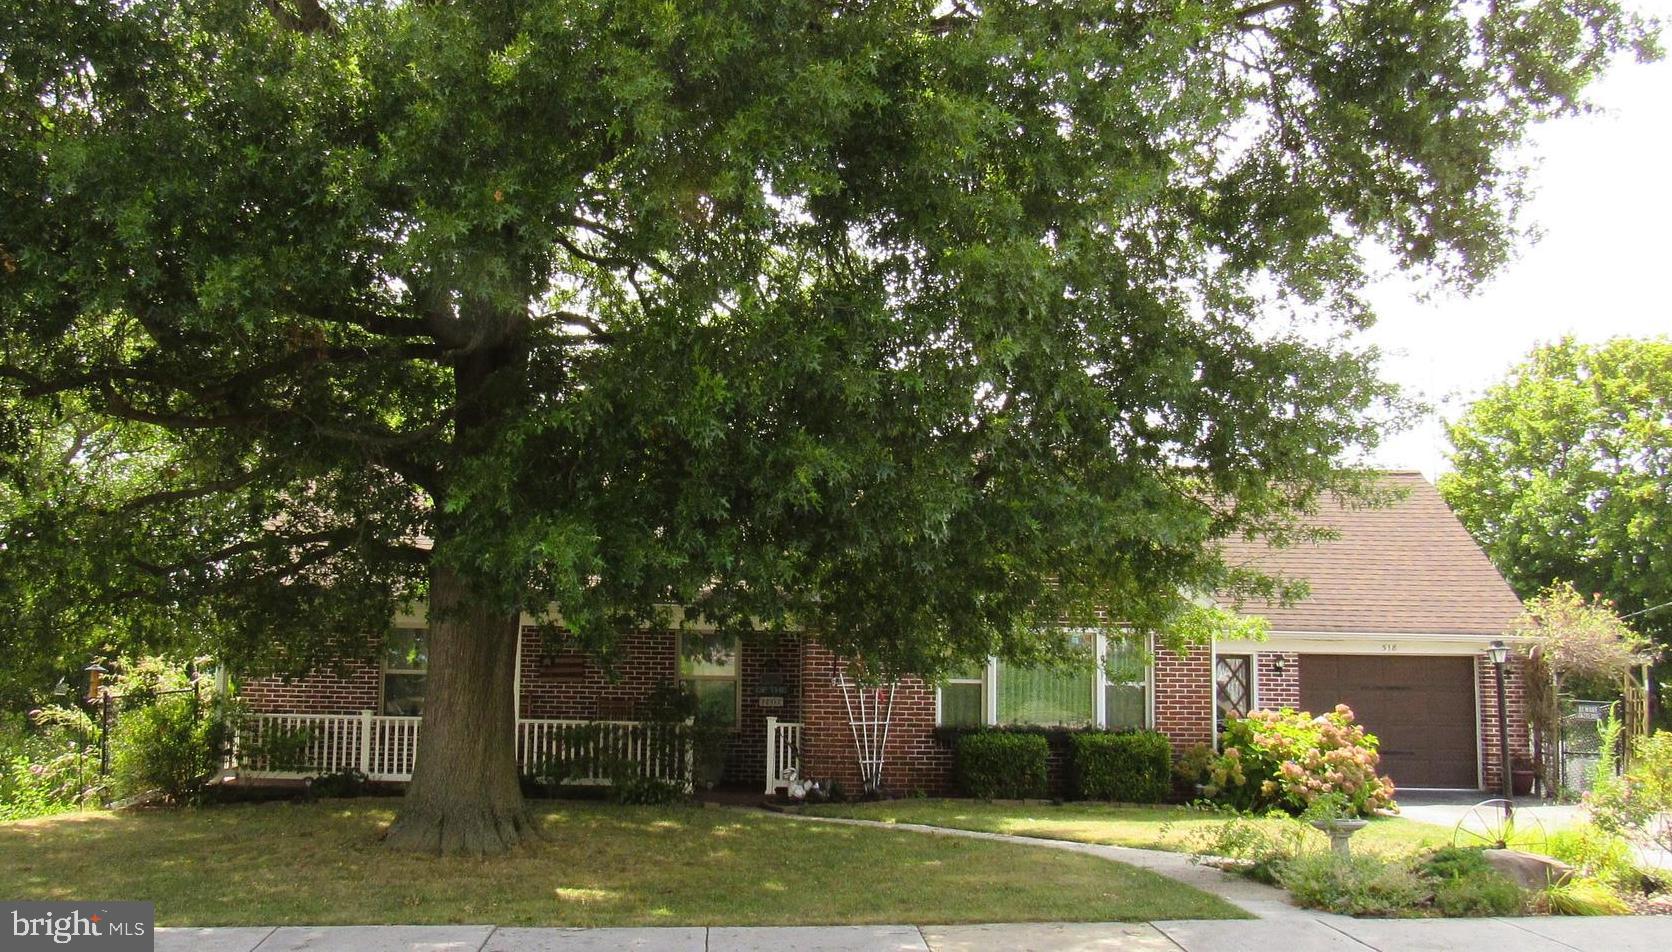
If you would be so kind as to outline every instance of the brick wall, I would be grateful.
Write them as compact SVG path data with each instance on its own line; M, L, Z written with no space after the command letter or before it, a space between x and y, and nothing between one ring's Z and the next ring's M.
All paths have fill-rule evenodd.
M726 780L759 791L765 780L766 718L770 716L789 722L799 721L802 715L801 667L801 638L787 636L775 639L745 640L741 646L741 677L742 705L738 731L735 735L727 761ZM763 686L767 681L775 681L783 686L784 693L782 706L762 707Z
M1299 655L1295 652L1262 652L1255 655L1257 685L1255 689L1255 696L1259 708L1265 710L1300 709L1300 672Z
M641 700L659 685L672 683L676 676L675 636L667 632L631 632L620 636L620 651L612 672L606 672L595 660L567 653L546 653L537 627L525 627L522 632L520 717L532 719L580 719L633 720Z
M1155 655L1154 684L1154 727L1168 736L1175 755L1197 744L1212 744L1214 740L1214 690L1210 648L1193 645L1183 657L1168 649L1158 650Z
M1479 730L1481 744L1483 787L1495 796L1502 790L1501 752L1495 667L1484 653L1476 657L1475 668L1479 695L1481 720ZM1513 653L1505 672L1505 704L1509 730L1511 760L1530 751L1530 741L1527 727L1524 684L1525 659Z
M250 678L239 685L239 695L252 711L266 713L354 714L366 710L380 712L381 688L381 668L376 662L345 661L336 669L316 669L301 677L287 679L277 676Z
M851 795L863 790L855 744L843 693L836 680L840 662L828 649L808 640L801 655L802 725L802 773L813 779L838 779ZM900 681L895 691L882 772L883 788L896 792L922 791L932 795L952 794L952 750L935 739L935 690L923 681L913 678Z

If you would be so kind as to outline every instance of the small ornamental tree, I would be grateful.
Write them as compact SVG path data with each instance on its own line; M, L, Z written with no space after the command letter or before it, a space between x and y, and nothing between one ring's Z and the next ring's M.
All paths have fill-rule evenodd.
M1355 488L1339 461L1374 437L1394 404L1362 343L1365 243L1381 243L1404 265L1467 286L1488 276L1512 251L1523 182L1516 154L1531 123L1583 109L1583 87L1620 52L1654 53L1650 30L1610 0L1435 3L1424 0L1204 0L1190 3L676 0L92 0L15 4L0 21L0 401L24 426L0 425L0 566L6 651L47 666L60 639L109 617L121 648L188 637L244 670L364 652L403 602L427 601L431 629L425 727L391 845L439 852L500 852L531 831L516 779L511 670L524 609L573 647L606 654L623 629L665 624L672 604L729 632L801 630L883 673L938 674L990 654L1026 659L1058 619L1086 620L1106 606L1145 630L1162 626L1193 592L1271 585L1220 560L1215 542L1232 534L1276 534L1324 493Z
M1573 683L1610 690L1659 657L1657 646L1621 619L1612 602L1597 594L1586 600L1571 583L1563 581L1552 584L1527 602L1513 629L1527 664L1524 672L1528 723L1535 740L1535 765L1547 785L1554 786L1558 778L1552 774L1558 765L1545 759L1544 752L1554 750L1561 726L1563 693Z

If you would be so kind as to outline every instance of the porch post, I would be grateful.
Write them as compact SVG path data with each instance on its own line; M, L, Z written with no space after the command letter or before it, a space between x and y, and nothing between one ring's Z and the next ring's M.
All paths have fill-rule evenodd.
M777 747L776 740L778 720L775 716L767 716L766 721L766 765L765 792L768 796L774 793L779 772Z
M373 726L373 713L369 710L361 710L360 718L359 772L367 777L370 773Z

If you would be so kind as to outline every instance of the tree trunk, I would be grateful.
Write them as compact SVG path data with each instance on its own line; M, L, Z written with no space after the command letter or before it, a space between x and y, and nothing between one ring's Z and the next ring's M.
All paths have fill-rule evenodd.
M515 760L514 670L519 616L474 606L453 570L439 565L432 571L428 667L424 713L413 776L396 819L386 835L386 844L398 849L439 854L491 855L505 852L536 832L522 798Z

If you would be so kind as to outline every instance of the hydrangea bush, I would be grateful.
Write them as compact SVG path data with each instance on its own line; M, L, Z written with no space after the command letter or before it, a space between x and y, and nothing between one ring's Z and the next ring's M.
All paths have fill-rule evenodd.
M1289 709L1253 712L1249 716L1229 720L1221 737L1221 755L1210 765L1204 795L1242 810L1259 811L1277 808L1298 816L1322 798L1331 796L1349 816L1365 816L1392 804L1395 788L1390 778L1378 775L1377 739L1355 722L1352 710L1340 704L1333 711L1316 717Z

